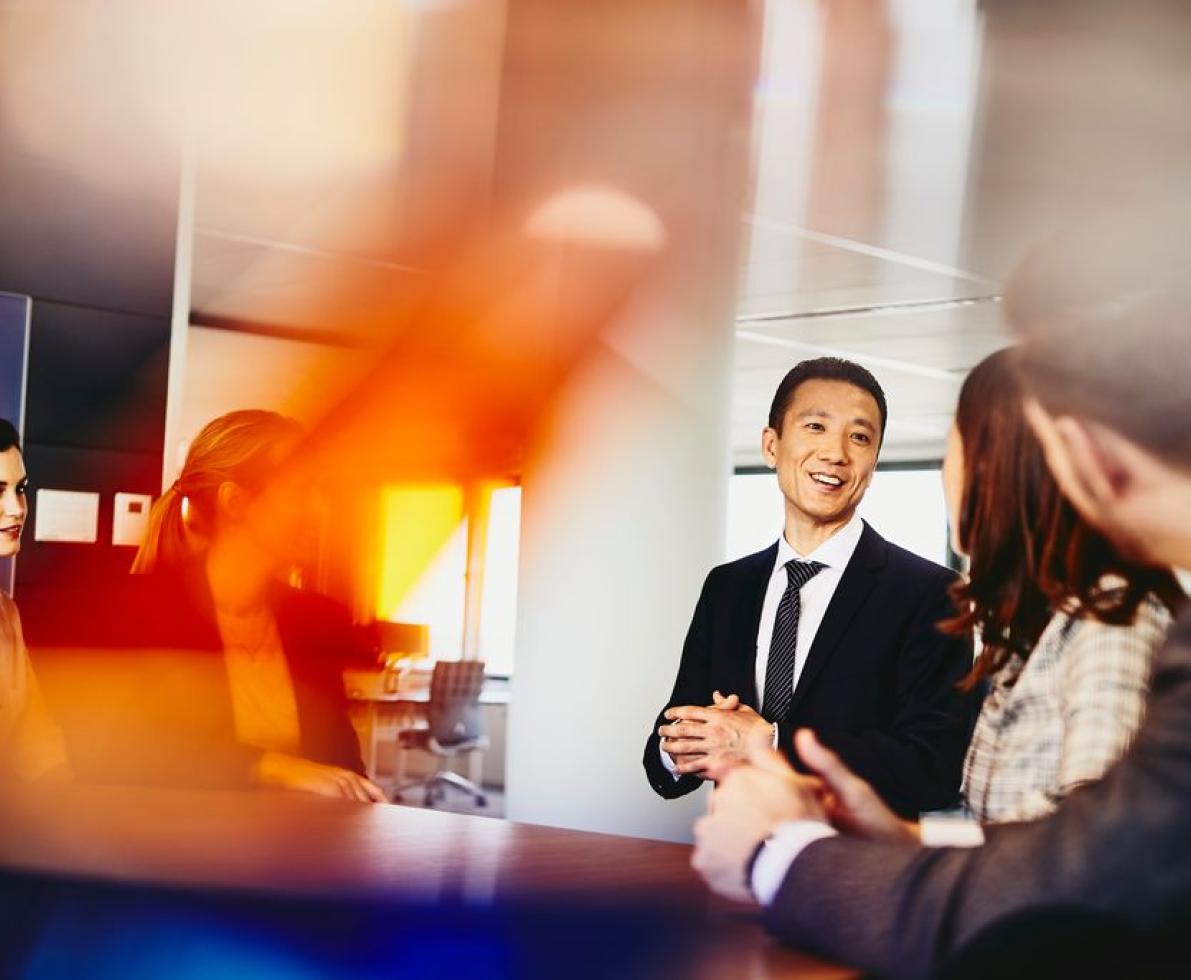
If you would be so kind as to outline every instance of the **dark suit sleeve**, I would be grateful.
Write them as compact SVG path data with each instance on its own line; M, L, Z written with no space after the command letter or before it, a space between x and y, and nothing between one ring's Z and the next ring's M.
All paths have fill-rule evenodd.
M342 672L355 658L358 641L347 609L326 597L313 593L289 591L280 609L283 638L293 675L301 733L301 754L313 761L346 769L365 775L358 737L350 719Z
M337 650L341 651L340 657L329 660L331 669L325 679L322 717L318 723L323 727L327 756L331 763L361 775L366 775L359 738L350 720L348 699L344 688L343 669L349 661L347 657L354 651L357 638L344 609L343 616L336 626L335 641Z
M1050 817L1033 822L988 828L986 845L972 849L931 849L880 844L839 837L813 843L795 860L765 918L771 931L788 942L884 975L917 977L936 973L966 945L992 927L1031 914L1069 912L1111 918L1143 931L1165 928L1191 914L1191 756L1186 748L1191 725L1191 618L1185 615L1156 661L1149 712L1133 748L1100 782L1076 789Z
M858 731L821 728L816 731L821 741L838 753L850 768L870 782L892 809L904 816L916 817L920 812L952 806L958 798L964 757L979 702L978 695L959 692L956 686L973 664L969 639L941 633L936 623L954 615L955 608L947 589L955 577L944 569L931 577L905 630L897 660L893 695L894 713L890 724L880 730ZM779 731L780 744L792 753L793 732Z
M715 587L716 570L706 579L684 642L681 660L675 684L669 699L655 721L646 743L643 762L650 785L662 798L673 799L696 790L704 781L695 776L685 775L676 779L665 767L660 757L660 740L656 729L666 722L664 711L674 705L706 705L712 702L711 660L711 609Z

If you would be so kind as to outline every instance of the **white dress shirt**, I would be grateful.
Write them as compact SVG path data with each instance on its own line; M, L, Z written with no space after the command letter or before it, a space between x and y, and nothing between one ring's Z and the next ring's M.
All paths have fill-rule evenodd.
M753 866L750 885L755 896L762 905L770 905L794 863L806 847L823 838L837 836L837 831L826 823L810 820L797 820L781 823L765 842ZM934 817L920 820L920 839L924 847L980 847L985 839L981 825L974 821L956 818Z
M848 563L852 558L864 529L863 520L855 513L847 524L809 554L801 555L789 544L784 535L779 539L777 553L766 591L759 623L756 645L755 674L758 697L763 700L766 674L775 621L781 599L789 583L785 566L788 561L819 562L825 566L800 589L800 611L795 650L793 689L796 688L812 644Z
M767 585L760 618L755 649L755 675L758 699L763 701L765 679L777 610L789 582L785 564L791 560L819 562L825 566L800 589L800 613L795 648L795 660L792 689L796 689L811 646L846 567L854 553L864 529L864 521L855 513L847 524L807 555L801 555L787 541L784 534L778 540L776 557ZM658 743L663 765L677 779L676 765L670 755ZM725 696L740 692L722 691Z

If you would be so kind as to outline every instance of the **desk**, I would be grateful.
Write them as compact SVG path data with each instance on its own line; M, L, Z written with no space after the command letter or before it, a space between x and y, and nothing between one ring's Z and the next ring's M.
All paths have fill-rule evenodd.
M357 722L366 774L374 781L378 781L378 755L381 744L396 744L398 731L418 727L425 717L429 698L429 674L425 675L427 684L413 689L384 690L384 673L377 671L349 670L344 672L345 691ZM507 705L509 700L508 684L487 682L479 698L481 705ZM476 785L482 784L482 753L477 751L468 755L466 777ZM405 780L399 748L398 763L394 772L393 785L399 785Z
M197 895L205 902L247 902L250 910L281 900L318 902L320 921L330 921L346 903L374 910L391 905L447 914L499 916L504 929L508 908L533 907L535 916L572 909L568 947L581 957L583 944L626 960L617 976L648 975L633 968L633 949L603 949L602 936L618 915L665 913L672 929L657 935L682 953L684 978L835 978L854 974L780 947L767 938L752 916L710 897L689 866L690 848L685 845L574 831L388 805L366 805L290 793L187 791L70 785L39 785L0 794L0 879L13 870L87 887L161 888L177 896ZM529 920L506 919L512 929L533 928ZM396 928L399 912L382 918ZM570 975L604 976L580 969ZM88 937L104 932L91 926Z

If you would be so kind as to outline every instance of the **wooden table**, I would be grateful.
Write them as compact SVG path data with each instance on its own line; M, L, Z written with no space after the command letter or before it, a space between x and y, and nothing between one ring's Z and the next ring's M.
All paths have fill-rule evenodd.
M114 909L129 888L137 895L136 909L162 907L158 893L176 902L192 897L206 909L228 907L238 916L263 908L298 908L321 924L342 919L348 932L364 921L400 922L414 908L418 922L444 921L459 913L470 923L508 921L513 932L537 944L544 929L572 930L563 948L588 958L567 967L569 975L605 976L591 955L617 955L617 975L657 975L655 948L652 968L634 970L642 935L669 943L683 975L702 978L841 977L852 973L775 945L763 932L752 913L710 897L689 866L689 846L387 805L365 805L288 793L245 793L68 785L0 790L0 875L102 890L101 908ZM609 943L630 923L657 919L657 932L636 925L636 946L619 951L600 945L606 929ZM519 920L510 910L529 910Z

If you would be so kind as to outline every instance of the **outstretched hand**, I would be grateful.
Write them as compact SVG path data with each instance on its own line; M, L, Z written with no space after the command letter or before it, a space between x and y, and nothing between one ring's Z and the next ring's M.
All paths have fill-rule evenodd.
M721 895L741 901L752 901L753 897L746 874L749 861L759 845L782 823L789 820L809 819L826 822L826 814L820 802L817 780L799 775L772 746L759 739L748 742L745 762L729 770L711 798L708 814L695 823L696 846L691 863L712 889Z
M802 761L820 778L822 806L831 824L841 831L872 840L919 841L918 825L901 819L889 809L868 783L850 771L835 753L821 744L810 729L800 729L795 736L795 748Z
M352 771L280 752L265 752L256 766L257 781L262 786L284 789L364 802L387 802L384 793L375 783Z

